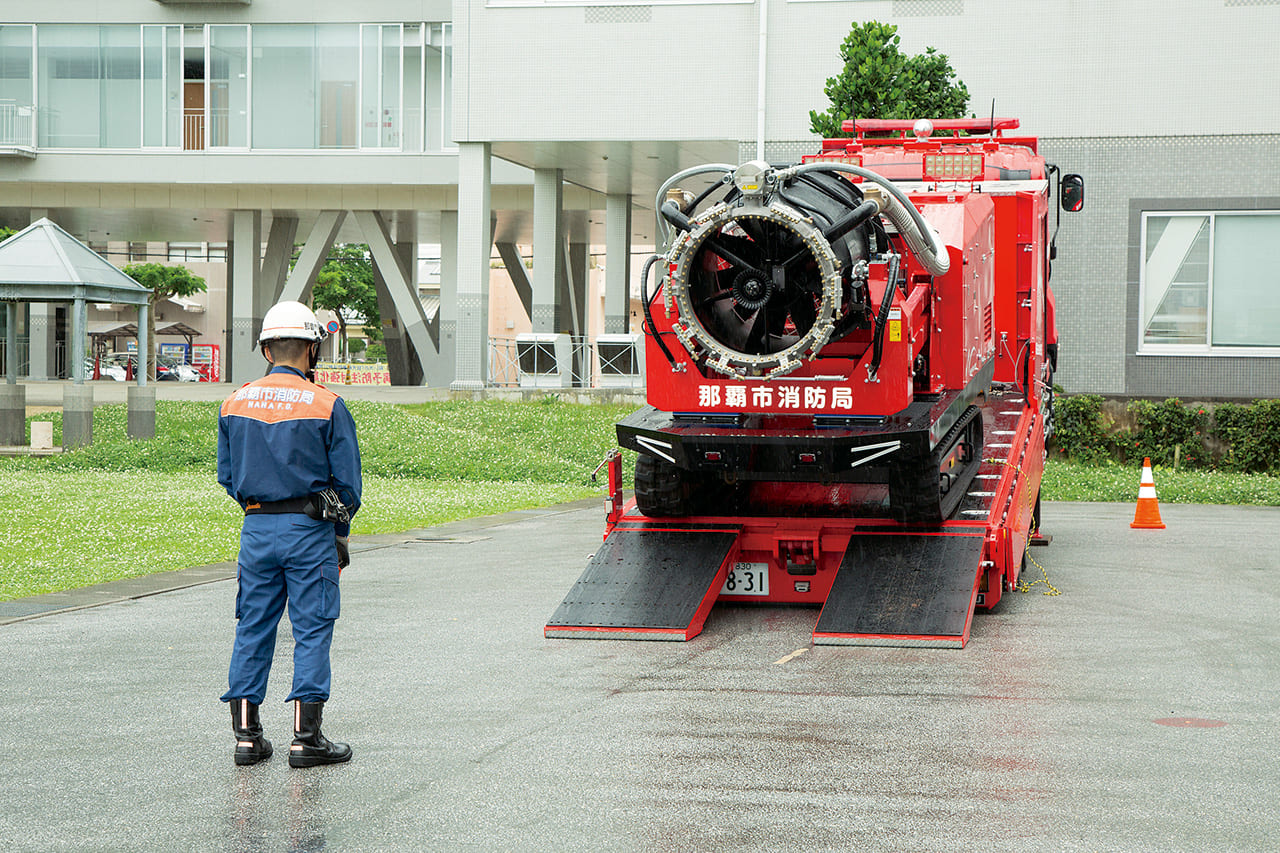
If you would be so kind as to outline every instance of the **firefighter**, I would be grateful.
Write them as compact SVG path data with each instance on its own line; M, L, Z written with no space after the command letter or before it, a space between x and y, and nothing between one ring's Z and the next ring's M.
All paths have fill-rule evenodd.
M247 766L271 757L273 747L264 736L258 710L265 696L279 621L287 603L295 645L292 689L286 700L294 706L294 737L288 758L291 768L346 762L352 755L349 745L330 742L321 732L322 710L331 690L330 646L339 608L339 573L349 563L348 540L350 517L360 506L361 472L355 424L340 396L310 381L324 333L312 311L300 302L280 302L267 311L257 345L270 365L267 375L236 390L222 405L219 419L217 480L245 511L238 560L237 624L226 693L220 699L230 704L236 743L234 763Z

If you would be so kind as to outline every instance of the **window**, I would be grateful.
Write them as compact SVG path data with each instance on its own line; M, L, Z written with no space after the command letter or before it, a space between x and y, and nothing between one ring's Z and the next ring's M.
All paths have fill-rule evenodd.
M37 32L39 56L38 70L40 114L39 143L42 147L98 148L138 148L141 143L141 84L142 80L140 27L136 26L41 26Z
M0 25L0 145L32 144L33 128L39 128L34 143L43 148L204 150L208 148L282 150L353 149L416 152L451 149L452 32L450 23L157 25L95 25L82 24Z
M34 146L32 114L33 100L33 28L29 25L16 26L0 24L0 145Z
M1275 349L1280 356L1280 288L1280 275L1271 259L1271 248L1280 240L1280 212L1215 211L1211 212L1144 213L1142 220L1142 261L1140 275L1140 354L1250 355L1273 354L1259 350Z
M354 25L289 25L256 25L253 29L253 148L280 149L356 148L359 29Z

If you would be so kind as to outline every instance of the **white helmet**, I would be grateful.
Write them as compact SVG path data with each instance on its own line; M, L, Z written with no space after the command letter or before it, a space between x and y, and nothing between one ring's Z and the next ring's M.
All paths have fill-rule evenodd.
M273 340L290 338L318 342L324 339L325 331L310 308L299 302L293 301L283 301L271 307L266 313L258 341L258 346Z

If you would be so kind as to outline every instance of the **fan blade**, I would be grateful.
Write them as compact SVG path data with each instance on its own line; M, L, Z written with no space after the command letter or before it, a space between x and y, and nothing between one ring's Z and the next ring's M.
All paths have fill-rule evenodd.
M791 315L797 334L803 336L811 329L818 316L813 297L810 293L802 291L789 306Z
M767 341L769 332L768 303L757 310L746 339L743 351L749 354L762 354L767 353Z
M700 310L708 306L725 299L732 298L733 294L732 289L723 289L719 291L699 300L695 305L695 308Z

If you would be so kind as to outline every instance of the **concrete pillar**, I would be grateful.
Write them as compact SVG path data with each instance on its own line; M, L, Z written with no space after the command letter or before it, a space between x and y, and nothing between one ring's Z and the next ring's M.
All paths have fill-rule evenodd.
M228 379L237 385L256 379L265 373L268 364L256 348L257 336L261 328L262 315L259 311L260 257L262 243L261 212L256 210L233 210L231 229L228 292L228 312L229 324L226 348Z
M69 344L69 371L74 380L75 384L84 384L86 377L85 363L87 346L87 302L83 299L77 299L72 305L71 330Z
M620 334L629 332L632 205L632 196L627 194L611 194L606 197L606 242L604 319L603 332L607 334Z
M93 386L88 384L69 384L64 386L63 409L62 447L69 449L90 445L93 439L93 405L94 393Z
M289 269L299 224L298 216L273 215L261 268L257 306L259 316L264 315L267 310L278 301L284 288Z
M25 418L25 386L5 383L0 385L0 446L20 446L26 444Z
M28 332L29 340L29 359L28 378L33 381L47 381L54 378L56 333L56 304L45 302L35 302L30 304Z
M417 240L405 241L399 233L394 247L405 273L407 289L421 311L421 305L418 292ZM408 339L408 386L421 386L426 374L424 362L434 360L436 353L429 349L425 352L418 350L412 339ZM430 323L427 324L428 338L430 333Z
M491 216L491 152L489 143L459 143L457 294L457 327L455 377L451 387L460 390L482 390L486 384L488 357L488 303L492 233Z
M9 300L5 305L6 334L5 339L6 377L7 383L12 384L17 382L19 357L17 343L17 303Z
M408 342L403 330L403 325L397 317L394 298L379 268L375 264L372 271L382 325L383 342L387 352L388 369L392 385L408 385L410 376Z
M439 335L439 356L431 361L425 381L429 387L447 387L454 381L456 365L458 246L458 211L446 211L440 213L440 244L441 258L440 281L440 303L438 319Z
M16 338L17 302L6 302L6 333L5 337L6 373L6 383L0 386L0 446L17 446L25 444L25 386L17 385L17 366L18 356Z
M533 295L531 317L532 331L541 333L566 331L562 313L565 307L560 290L564 282L563 265L564 240L563 227L563 172L556 169L540 169L534 171L534 228L532 284Z
M345 217L345 211L327 210L319 213L306 241L276 301L292 301L308 303L317 275L326 262L329 251L332 247Z
M565 253L565 280L561 291L562 313L566 316L561 326L573 336L573 385L580 387L589 387L591 383L589 360L589 350L585 343L588 335L587 296L588 269L590 261L589 245L584 242L570 242Z
M40 302L30 304L28 332L29 346L29 357L28 378L34 381L46 381L55 378L56 352L56 305L52 303ZM31 209L29 213L29 223L34 223L48 216L47 209Z
M129 385L127 389L127 436L136 439L153 439L156 434L156 385L145 386Z

